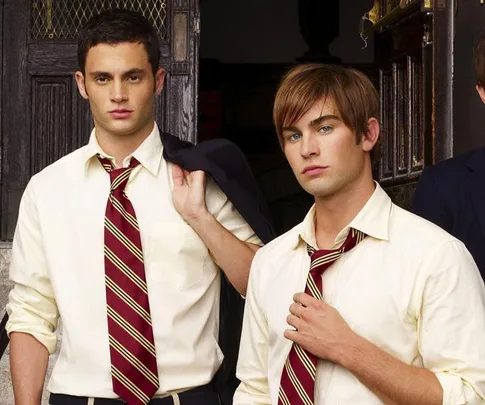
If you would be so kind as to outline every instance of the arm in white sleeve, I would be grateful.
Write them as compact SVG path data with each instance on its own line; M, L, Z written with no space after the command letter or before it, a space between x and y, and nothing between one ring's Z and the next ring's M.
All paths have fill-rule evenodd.
M268 354L269 338L268 325L265 316L260 307L260 288L258 274L265 269L261 267L261 255L257 252L253 261L250 272L248 291L245 308L241 341L237 369L237 376L241 383L237 389L234 398L234 405L248 405L271 404L268 380Z
M18 220L14 236L10 269L10 280L15 284L9 295L7 307L9 318L6 328L9 335L13 332L23 332L31 335L47 348L50 354L55 353L56 345L56 337L55 333L59 315L49 277L43 243L42 234L33 181L32 179L26 189L21 201Z
M435 373L443 389L443 405L485 404L485 291L483 281L473 259L462 243L457 241L450 241L431 254L430 259L425 263L427 275L424 286L420 320L418 320L419 348L425 368Z

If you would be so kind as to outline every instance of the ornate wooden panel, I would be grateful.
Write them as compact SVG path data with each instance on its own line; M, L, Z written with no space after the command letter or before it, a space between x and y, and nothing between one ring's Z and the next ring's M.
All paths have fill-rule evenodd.
M409 179L419 174L422 169L424 162L425 117L424 113L425 95L423 72L423 67L421 61L406 54L400 61L392 62L390 69L380 69L380 78L379 83L381 98L381 121L383 129L382 150L382 157L379 167L378 179L383 183Z
M60 77L42 76L32 76L32 99L31 120L32 124L31 151L31 164L32 172L36 173L51 163L86 143L92 126L88 125L89 111L88 104L79 99L78 95L71 76ZM71 115L58 113L62 111L72 112Z
M376 64L379 70L379 90L381 98L381 122L383 130L381 149L382 155L375 174L382 185L388 189L397 203L403 206L409 206L415 184L424 166L450 156L451 150L450 102L451 98L451 64L452 34L448 35L452 14L449 8L445 7L445 0L375 0L374 6L362 19L370 21L371 25L363 29L362 36L374 35L375 41Z

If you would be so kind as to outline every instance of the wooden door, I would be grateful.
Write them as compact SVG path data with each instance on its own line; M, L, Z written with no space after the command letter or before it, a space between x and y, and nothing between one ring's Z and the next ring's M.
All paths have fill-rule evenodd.
M412 199L416 183L424 166L451 156L452 152L451 97L452 63L452 41L451 24L452 14L447 6L447 0L375 0L374 7L367 16L372 20L373 24L364 34L373 33L375 41L375 50L381 105L381 122L383 130L381 138L381 159L374 175L398 204L408 208Z
M160 38L161 56L160 64L169 72L162 95L156 99L156 118L161 130L168 131L184 139L196 142L197 74L198 46L198 0L3 0L3 69L1 95L2 108L1 112L2 132L1 214L0 219L1 240L8 240L12 238L17 218L19 202L24 189L30 177L47 165L86 143L92 126L88 103L79 96L72 74L77 70L76 42L79 29L92 15L109 8L125 8L140 11L155 25Z

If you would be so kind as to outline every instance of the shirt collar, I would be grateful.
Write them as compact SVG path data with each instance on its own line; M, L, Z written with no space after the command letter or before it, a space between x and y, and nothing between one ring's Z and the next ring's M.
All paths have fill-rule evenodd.
M156 176L160 166L163 148L158 127L155 122L152 132L149 135L135 151L132 155L128 156L123 163L123 167L127 167L132 156L140 162L140 164L144 167L151 173ZM85 174L89 171L90 166L97 154L114 161L114 158L103 151L98 142L96 137L95 128L91 132L90 138L85 150L85 156L84 160L85 166Z
M340 245L347 236L349 229L352 228L359 230L367 235L380 240L389 240L389 220L391 212L392 202L388 195L376 181L376 186L375 191L363 207L352 221L337 234L335 241L335 245ZM315 233L315 205L313 205L300 225L294 245L294 250L302 241L317 249Z

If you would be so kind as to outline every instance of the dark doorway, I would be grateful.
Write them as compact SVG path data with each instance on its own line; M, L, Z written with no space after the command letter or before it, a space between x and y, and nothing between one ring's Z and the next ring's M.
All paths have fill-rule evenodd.
M325 57L324 52L309 52L308 29L299 10L303 2L296 0L280 0L232 2L221 0L202 0L200 5L201 19L199 115L199 140L224 137L238 144L246 155L269 205L277 231L282 233L301 221L313 201L311 196L302 191L282 153L272 124L272 104L278 83L285 71L300 61L310 61L312 54L316 59ZM311 9L305 11L313 24L317 23L330 28L320 28L320 35L326 35L330 44L326 62L351 65L373 75L374 54L372 37L366 42L359 36L361 16L372 7L372 0L357 3L352 0L308 2L319 13L311 15ZM321 4L327 11L322 14ZM320 44L309 44L316 48Z

